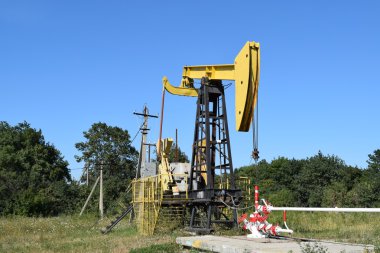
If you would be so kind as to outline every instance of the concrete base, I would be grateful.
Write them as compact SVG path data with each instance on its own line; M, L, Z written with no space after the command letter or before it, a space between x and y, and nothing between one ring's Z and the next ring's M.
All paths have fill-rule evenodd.
M312 248L316 247L316 243L331 253L338 253L342 252L349 253L353 253L374 252L374 245L365 245L342 243L338 243L326 241L310 241L308 242L304 241L298 242L294 240L286 239L272 239L266 238L254 239L250 239L245 236L240 236L226 237L220 236L206 235L204 236L180 237L176 238L176 243L186 247L190 247L195 249L204 250L215 252L228 253L273 253L302 253L302 249L309 243Z

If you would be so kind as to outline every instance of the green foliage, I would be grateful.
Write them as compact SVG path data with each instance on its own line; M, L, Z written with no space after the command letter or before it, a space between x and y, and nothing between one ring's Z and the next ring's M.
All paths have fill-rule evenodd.
M29 124L25 122L12 126L5 122L0 122L0 214L18 214L32 216L41 216L56 215L60 213L67 212L73 208L69 200L74 195L76 194L73 188L67 162L63 158L61 154L52 144L45 142L41 130L32 129Z
M373 154L368 154L369 160L367 160L368 165L368 169L371 173L375 173L380 172L380 149L376 149Z
M281 189L277 191L276 191L271 194L270 201L276 205L277 206L289 206L290 203L294 203L295 201L295 194L288 189Z
M84 161L88 167L93 182L99 174L102 165L103 170L104 206L106 210L111 211L117 208L119 202L125 205L128 201L128 197L126 191L131 180L135 177L138 154L134 147L131 144L130 136L127 130L118 127L108 126L107 124L99 122L93 124L89 130L83 133L86 140L75 144L75 146L82 154L75 157L78 162ZM90 191L89 187L83 186L85 196ZM97 205L88 205L95 210Z
M184 163L188 163L189 161L188 157L185 152L184 153L178 145L178 151L176 150L176 146L175 142L174 142L171 147L168 159L169 159L169 163L176 162ZM157 155L157 150L154 150L154 154ZM153 159L151 160L155 161L157 160ZM178 159L177 156L177 152L178 154Z
M187 163L190 161L185 153L186 152L181 151L180 147L178 145L178 152L176 149L176 145L174 142L170 150L169 158L168 158L170 163L173 162ZM178 153L178 157L177 159L177 155Z
M331 155L324 155L320 152L315 156L305 159L298 160L281 157L275 159L269 163L265 160L260 161L257 165L242 167L236 173L241 176L248 176L254 184L260 185L260 192L261 196L269 200L274 204L278 206L344 207L376 207L380 206L380 150L376 150L373 154L369 155L368 168L363 170L356 167L348 166L339 157Z
M340 182L332 182L330 185L326 186L323 192L322 202L322 206L333 207L340 207L345 206L346 202L347 192L347 188L344 183Z

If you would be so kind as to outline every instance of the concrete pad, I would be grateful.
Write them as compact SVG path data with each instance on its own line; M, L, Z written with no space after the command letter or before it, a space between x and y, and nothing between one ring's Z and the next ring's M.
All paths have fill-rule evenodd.
M316 243L326 249L331 253L338 253L342 252L347 253L355 253L374 252L374 245L366 245L342 243L338 243L327 241L314 241L304 242L306 241L299 242L289 239L271 239L267 238L257 239L249 239L245 236L238 236L228 237L220 236L207 235L203 236L180 237L176 238L176 243L186 247L190 247L195 249L204 250L215 252L228 253L288 253L290 252L295 253L302 253L301 247L305 247L307 243L316 248Z

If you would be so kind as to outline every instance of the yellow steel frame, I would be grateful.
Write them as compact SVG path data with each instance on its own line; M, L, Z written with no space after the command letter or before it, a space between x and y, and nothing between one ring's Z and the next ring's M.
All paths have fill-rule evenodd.
M247 132L249 129L257 102L260 70L260 47L258 43L252 41L245 44L235 59L234 64L210 65L187 66L183 67L182 80L179 87L175 87L171 85L166 77L163 78L163 87L170 93L176 95L198 97L197 90L194 88L193 79L199 79L206 77L210 80L231 80L235 81L235 104L236 130Z
M153 234L160 208L162 199L161 184L158 176L154 176L132 181L132 202L134 207L135 215L135 219L139 233L147 235Z
M251 188L252 188L251 181L248 177L241 176L237 178L235 178L235 186L243 191L243 198L239 206L243 209L238 209L238 215L241 215L242 213L247 212L246 207L254 205L251 202L253 199ZM226 187L226 189L229 189L230 185L228 180L219 184L219 188L223 188ZM229 208L223 209L223 213L229 216L232 214L232 210Z
M162 187L161 181L164 176L160 174L155 176L147 177L132 181L132 203L134 207L135 215L135 222L139 233L143 235L152 235L156 229L156 226L159 220L169 217L161 217L163 208L164 208L163 202L177 201L182 201L185 203L189 201L187 188L188 190L187 174L173 174L174 177L179 176L185 178L185 183L186 189L184 198L171 195L165 195L165 191ZM240 177L236 179L236 184L242 189L244 198L243 201L243 206L249 206L251 198L251 180L247 177ZM177 209L171 207L166 202L165 208L169 208L165 213L165 215L170 215L170 212ZM219 188L229 189L229 182L227 181L219 185ZM225 212L229 212L230 210L226 208Z
M161 158L161 162L159 165L159 169L161 186L163 190L168 190L169 188L169 183L173 183L173 178L172 174L170 170L169 159L168 159L173 141L170 137L165 139L159 140L157 144L156 145L158 151L160 148L158 147L162 147L160 151L159 154Z
M145 235L151 235L154 233L157 222L159 218L160 210L162 206L162 201L168 200L173 201L188 201L187 180L187 174L173 174L173 176L177 176L184 177L185 181L186 189L184 198L177 197L172 195L166 196L161 182L166 175L159 174L155 176L147 177L132 181L132 203L134 207L135 215L135 220L137 227L139 233Z

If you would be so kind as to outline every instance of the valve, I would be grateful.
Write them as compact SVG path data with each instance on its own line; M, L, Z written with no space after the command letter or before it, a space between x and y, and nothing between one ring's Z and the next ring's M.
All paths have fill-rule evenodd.
M285 227L285 229L281 227L277 224L276 226L272 224L267 221L272 209L272 205L264 200L266 199L261 199L263 205L259 205L258 201L259 197L258 186L255 186L255 212L249 215L249 220L248 218L248 214L245 213L240 216L238 220L238 224L243 223L242 229L248 230L252 233L247 235L248 238L262 238L270 236L276 236L280 233L287 233L292 234L293 230L289 229L286 223L286 214L285 210L283 216L283 220Z

